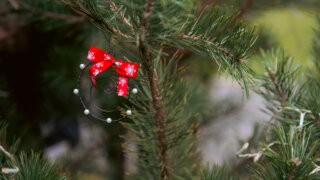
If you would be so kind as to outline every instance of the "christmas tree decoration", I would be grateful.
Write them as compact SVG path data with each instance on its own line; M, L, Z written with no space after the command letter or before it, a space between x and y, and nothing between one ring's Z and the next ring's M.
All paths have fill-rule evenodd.
M131 115L132 113L132 111L131 110L127 110L126 113L127 115Z
M125 96L127 93L127 85L128 77L134 78L137 76L138 68L139 64L135 63L124 62L120 60L116 60L109 54L100 49L94 47L90 47L90 48L87 59L96 63L92 66L89 68L90 79L93 85L97 88L96 83L96 79L99 74L110 67L114 65L117 73L119 74L118 83L118 96Z
M112 121L112 119L111 118L107 118L107 123L111 123Z
M80 64L80 69L84 69L85 68L85 64Z
M88 106L85 102L82 94L80 89L82 86L80 85L82 76L88 67L89 76L91 83L89 98L88 99L92 101L94 96L94 92L98 90L97 81L105 79L109 80L113 84L104 85L103 90L105 94L109 95L114 93L113 87L117 86L117 96L122 97L127 96L128 101L132 97L131 94L135 95L134 103L136 100L136 94L138 93L138 89L136 88L136 84L133 78L136 78L138 71L139 66L137 63L125 62L120 60L116 60L113 56L100 49L91 46L88 53L87 60L92 61L94 64L90 66L92 63L86 64L88 65L82 64L79 65L81 72L78 78L78 87L73 90L73 93L79 97L84 109L83 113L96 119L109 123L121 120L126 116L132 115L132 110L135 108L133 107L124 112L122 118L113 120L110 118L102 118L98 116L96 112L101 112L98 114L111 113L117 111L117 109L105 109L101 108L93 102L93 108L91 112ZM114 66L116 74L118 75L118 83L111 77L100 77L97 79L100 74L112 66ZM132 83L131 83L134 87L127 94L129 81L128 77Z
M74 89L73 92L75 95L79 94L79 89Z
M85 115L89 115L90 113L91 112L87 109L85 109L84 112Z
M133 88L132 91L133 94L137 94L138 92L137 88Z

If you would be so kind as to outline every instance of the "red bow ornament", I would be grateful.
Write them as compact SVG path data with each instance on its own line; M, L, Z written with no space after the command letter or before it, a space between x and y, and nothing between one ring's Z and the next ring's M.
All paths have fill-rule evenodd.
M119 75L118 80L118 96L125 96L127 93L127 87L128 77L134 78L137 76L138 68L139 64L135 63L124 62L120 60L115 60L111 55L100 49L91 46L89 50L88 57L86 58L90 61L92 61L96 63L90 67L89 72L90 79L93 85L96 87L96 78L99 74L113 65L115 66L116 71Z

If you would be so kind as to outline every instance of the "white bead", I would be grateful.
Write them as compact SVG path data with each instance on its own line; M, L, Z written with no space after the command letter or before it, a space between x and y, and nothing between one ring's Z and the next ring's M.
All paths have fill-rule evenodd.
M126 113L127 115L131 115L132 113L132 111L131 110L127 110Z
M112 119L111 118L107 118L107 123L111 123L112 121Z
M79 94L79 89L74 89L73 92L75 95Z
M84 69L85 68L85 64L80 64L80 69Z
M133 94L135 94L139 91L138 90L137 88L133 88L132 91Z
M90 113L91 112L87 109L85 109L84 112L85 115L89 115Z

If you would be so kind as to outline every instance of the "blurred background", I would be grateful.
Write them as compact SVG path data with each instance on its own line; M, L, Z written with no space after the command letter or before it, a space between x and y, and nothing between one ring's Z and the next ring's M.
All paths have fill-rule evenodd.
M72 179L87 180L112 179L123 179L124 174L134 170L134 158L121 151L121 144L127 142L119 136L127 133L119 123L108 124L90 119L83 115L83 109L78 98L72 91L77 85L77 79L80 72L79 64L86 62L86 56L90 45L102 48L107 46L107 42L101 32L87 19L75 13L60 3L48 0L0 0L0 120L8 123L8 138L21 138L21 148L27 151L31 149L42 152L48 160L57 162L61 168L68 172ZM222 73L218 73L215 63L206 58L187 53L180 63L189 67L185 76L194 87L195 101L202 101L202 105L195 107L200 116L201 141L197 144L203 158L211 163L229 163L234 169L241 165L240 161L235 158L235 154L243 142L252 140L253 134L259 130L259 125L269 118L260 110L264 108L263 100L252 92L249 100L238 85ZM314 30L317 25L316 17L320 12L320 5L318 0L205 0L203 4L213 4L217 6L232 6L240 11L238 19L244 19L249 26L256 27L257 41L252 49L251 56L247 63L258 73L263 73L263 67L260 58L260 49L282 48L305 68L311 67L311 46ZM125 50L119 46L113 45L118 54ZM113 99L112 104L122 103L117 99Z

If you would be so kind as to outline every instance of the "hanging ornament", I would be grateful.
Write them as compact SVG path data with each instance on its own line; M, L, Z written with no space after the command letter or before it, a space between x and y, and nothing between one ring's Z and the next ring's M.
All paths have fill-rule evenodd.
M127 96L128 100L134 95L135 97L134 101L136 101L136 95L138 92L134 79L137 75L139 66L137 63L125 62L120 60L116 60L113 56L100 49L91 46L88 53L87 60L91 61L94 63L84 64L80 64L81 72L78 79L78 87L72 92L79 97L84 109L83 113L87 116L93 117L108 123L115 122L121 120L127 116L132 115L134 106L130 109L126 110L126 112L122 113L123 115L120 119L102 118L95 114L96 110L97 111L103 112L98 114L102 114L109 113L117 111L117 109L110 110L101 108L93 101L92 106L93 104L94 109L89 109L85 102L81 92L80 87L81 78L85 71L89 68L89 75L91 83L90 94L89 98L85 99L93 100L93 92L98 90L97 84L97 80L105 79L105 77L98 77L100 74L109 68L114 68L117 75L117 95L121 97ZM116 83L111 76L110 78L113 83L110 87L104 88L104 94L110 94L114 93L112 86L116 85ZM129 81L128 77L132 83L134 87L127 93Z
M90 67L89 71L90 79L93 85L96 87L96 79L99 74L104 71L110 67L114 65L116 71L119 75L118 80L118 96L125 96L127 93L127 85L128 77L135 78L137 75L138 69L138 65L139 64L135 63L124 62L120 60L116 60L109 54L100 49L91 46L88 55L87 59L96 63Z

